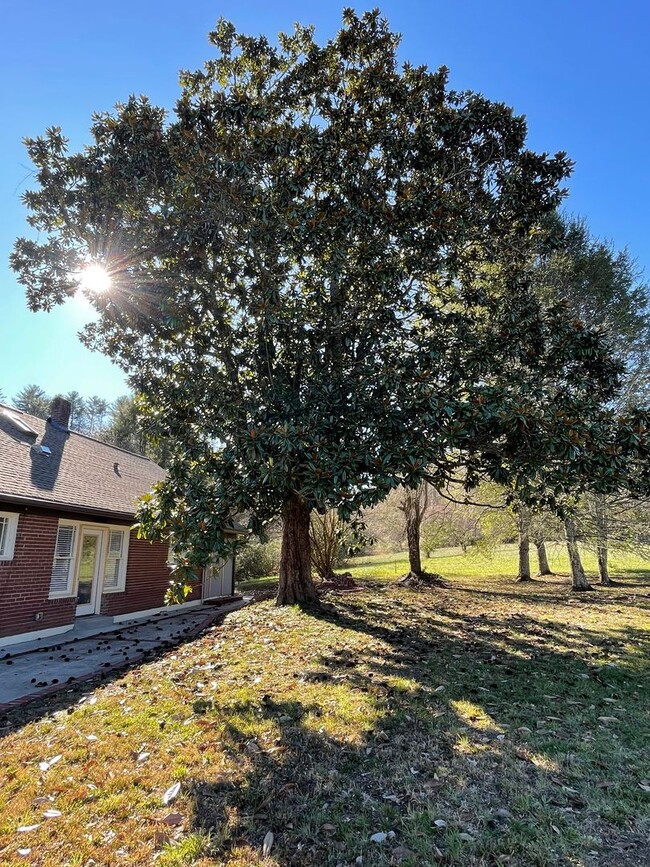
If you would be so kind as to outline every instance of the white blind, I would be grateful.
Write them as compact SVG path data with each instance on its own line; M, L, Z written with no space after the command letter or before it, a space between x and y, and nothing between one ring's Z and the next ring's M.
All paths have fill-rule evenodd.
M63 594L69 592L71 569L74 553L76 534L76 526L61 524L58 529L50 586L50 594Z
M119 588L122 570L125 531L121 530L110 530L109 535L107 555L105 563L103 587L106 590Z
M6 551L6 547L8 539L8 518L4 517L0 517L0 556L5 555Z

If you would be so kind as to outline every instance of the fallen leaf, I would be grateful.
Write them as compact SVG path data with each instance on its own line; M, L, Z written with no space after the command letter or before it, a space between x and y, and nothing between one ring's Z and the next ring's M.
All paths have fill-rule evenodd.
M611 716L599 716L598 719L601 722L607 723L612 722L619 722L618 718Z
M17 829L18 834L19 833L25 833L33 831L39 828L41 824L33 824L35 825L22 826Z
M644 783L643 782L638 784L641 789L646 792L650 793L650 784Z
M460 839L466 842L474 842L474 838L472 835L465 832L463 832L458 835L459 839Z
M185 821L185 817L179 813L170 813L161 820L164 823L171 826L176 826L180 825Z
M51 767L62 759L62 755L60 754L51 759L46 761L39 762L39 768L42 772L46 772Z
M415 853L403 846L399 846L393 849L391 854L396 863L400 863L414 857Z
M176 782L170 787L166 791L163 796L163 804L167 805L173 802L178 796L180 792L181 788L181 782Z
M434 825L439 828L443 828L447 827L447 822L443 819L436 819L438 820L434 820Z
M332 824L328 823L326 823L321 826L321 830L328 832L335 832L336 830L336 826Z
M18 854L23 857L27 857L32 852L31 848L21 848L17 850Z
M54 809L49 809L43 812L43 818L57 818L62 815L61 811Z
M262 853L263 857L267 857L270 853L274 842L274 835L272 831L268 831L264 839L262 847Z
M387 838L387 834L383 832L377 832L370 836L371 841L379 844L384 842Z

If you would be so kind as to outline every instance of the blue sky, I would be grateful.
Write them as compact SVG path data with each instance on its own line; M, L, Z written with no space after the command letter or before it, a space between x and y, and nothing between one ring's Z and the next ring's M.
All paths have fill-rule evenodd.
M343 4L289 2L132 0L98 4L77 0L23 0L5 4L0 42L0 79L2 83L0 148L0 389L10 398L24 383L37 382L50 392L75 390L112 399L127 390L121 373L106 358L83 349L76 336L90 309L73 301L49 314L27 312L23 292L6 263L16 236L27 233L21 193L30 186L30 168L20 139L41 133L48 125L60 125L76 150L87 142L91 112L108 109L131 93L146 93L155 103L171 108L178 94L177 73L180 68L196 68L212 54L205 35L222 14L244 32L274 34L298 21L315 24L321 41L336 32ZM586 218L593 232L629 249L650 278L650 162L647 155L650 138L650 4L645 0L547 0L543 3L526 3L519 0L388 0L384 3L350 4L360 11L378 4L402 39L401 57L433 67L448 65L455 88L469 88L506 102L529 119L529 144L537 150L566 150L576 164L566 208Z

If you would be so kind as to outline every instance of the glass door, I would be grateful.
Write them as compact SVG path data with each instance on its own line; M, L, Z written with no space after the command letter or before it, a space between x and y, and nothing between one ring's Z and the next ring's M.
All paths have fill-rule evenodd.
M76 615L87 615L96 613L96 606L98 599L98 586L100 582L100 568L103 531L98 529L82 529L78 574L78 587Z

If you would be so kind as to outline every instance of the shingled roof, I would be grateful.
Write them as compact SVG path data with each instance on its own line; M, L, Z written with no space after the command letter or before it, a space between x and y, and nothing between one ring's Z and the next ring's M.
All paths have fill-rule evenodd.
M118 448L66 428L51 419L47 421L0 404L0 502L55 507L65 511L129 519L133 518L137 499L164 477L164 470L148 458Z

